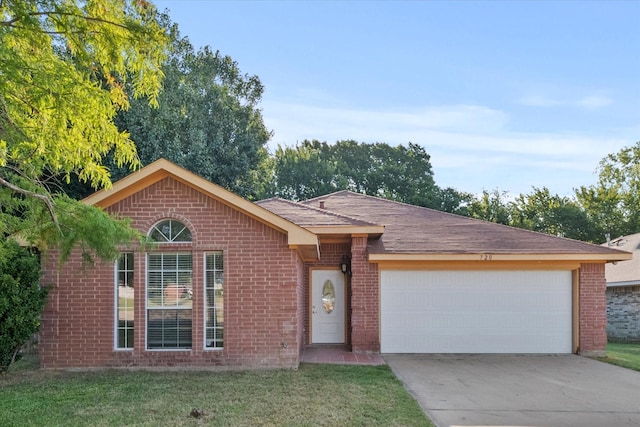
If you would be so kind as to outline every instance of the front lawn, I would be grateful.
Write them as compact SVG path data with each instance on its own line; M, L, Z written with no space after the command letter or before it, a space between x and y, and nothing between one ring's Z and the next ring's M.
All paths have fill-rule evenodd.
M302 364L298 371L282 370L231 372L189 371L160 372L109 370L87 372L41 371L34 369L28 360L19 362L14 371L0 377L0 417L2 426L39 426L43 425L102 426L126 425L149 426L165 425L178 426L348 426L427 426L431 425L415 401L406 391L387 366L353 366ZM203 414L198 417L190 415L194 407Z
M608 343L606 350L606 357L598 358L598 360L620 366L638 371L640 371L640 344L618 343Z

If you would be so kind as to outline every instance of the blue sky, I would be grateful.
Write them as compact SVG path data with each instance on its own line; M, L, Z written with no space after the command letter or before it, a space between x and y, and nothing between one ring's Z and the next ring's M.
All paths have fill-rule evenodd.
M436 184L472 193L498 188L514 195L531 192L531 187L548 187L553 194L570 195L577 186L595 184L597 163L605 156L640 140L640 1L297 1L165 1L154 1L160 10L169 9L171 17L196 48L208 45L235 60L243 73L258 75L266 89L260 106L267 126L274 134L269 144L272 153L278 144L292 146L306 138L332 142L344 139L393 144L419 143L430 153Z

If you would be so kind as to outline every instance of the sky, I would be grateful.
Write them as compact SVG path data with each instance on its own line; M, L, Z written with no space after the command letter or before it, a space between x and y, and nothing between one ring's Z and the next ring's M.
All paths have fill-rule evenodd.
M189 1L153 1L160 10L166 10L196 49L207 45L236 61L242 73L258 76L265 88L260 106L266 127L274 133L268 145L272 154L278 146L292 146L308 138L332 143L348 139L369 143L384 142L392 145L418 143L430 154L436 185L476 194L497 189L514 195L531 193L533 188L547 187L552 193L571 197L574 188L596 184L599 160L640 140L640 1Z

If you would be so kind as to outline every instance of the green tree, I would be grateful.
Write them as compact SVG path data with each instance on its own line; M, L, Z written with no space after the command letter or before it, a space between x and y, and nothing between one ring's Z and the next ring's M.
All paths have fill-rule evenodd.
M303 200L330 193L339 188L335 181L336 175L336 166L321 143L315 141L305 141L295 147L278 147L275 154L274 163L275 194L280 197L296 201ZM345 183L342 183L342 189L348 188Z
M618 236L640 232L640 141L633 146L624 148L617 153L609 154L599 162L597 184L590 186L582 186L575 191L576 198L578 203L586 213L593 225L597 236L596 241L602 242L606 239L605 235Z
M481 196L474 198L468 206L468 213L471 217L500 224L508 225L511 223L512 211L512 205L507 200L509 193L505 191L501 191L497 188L490 192L484 189Z
M110 172L104 165L105 156L110 152L117 165L136 168L139 164L136 148L128 133L119 131L113 121L117 113L128 108L133 96L155 105L163 74L160 67L167 55L168 37L158 21L155 8L150 2L139 0L93 0L89 1L57 0L0 1L0 201L0 234L19 234L36 244L61 246L65 254L78 243L85 249L85 255L112 256L121 238L130 239L134 234L126 222L114 220L98 211L86 214L91 209L55 192L48 180L53 176L61 176L69 181L73 175L97 188L108 188L111 184ZM95 221L99 221L101 230L108 233L96 238Z
M557 195L551 195L549 189L545 187L541 189L534 187L531 194L519 195L512 204L512 218L511 225L522 228L545 233L579 240L588 241L594 238L592 228L586 213L576 202L568 198Z
M350 140L339 141L332 145L314 140L302 142L295 147L278 148L274 158L275 190L276 194L282 197L300 200L318 196L339 190L347 190L437 209L444 207L455 210L461 206L451 206L454 200L462 201L465 197L451 188L444 192L435 185L429 156L424 148L416 144L393 146L383 143L368 144Z
M461 192L451 187L447 187L445 188L439 188L437 199L439 202L439 206L434 206L435 209L442 211L470 217L469 206L474 199L472 194L470 193Z
M39 283L40 275L40 264L37 256L26 249L22 248L13 240L1 239L0 244L0 373L8 371L10 365L20 357L19 351L32 335L38 331L40 326L40 315L45 305L48 289L40 287Z
M254 198L261 196L264 191L262 173L267 172L268 158L266 144L271 135L265 126L258 106L264 89L258 77L241 73L237 63L229 57L213 51L208 47L195 51L187 38L180 36L177 26L164 16L163 25L170 30L172 37L172 53L163 66L165 76L163 89L159 95L159 108L155 108L140 100L133 100L130 109L120 112L117 123L122 130L128 131L136 142L139 155L144 165L163 157L203 177L245 197Z

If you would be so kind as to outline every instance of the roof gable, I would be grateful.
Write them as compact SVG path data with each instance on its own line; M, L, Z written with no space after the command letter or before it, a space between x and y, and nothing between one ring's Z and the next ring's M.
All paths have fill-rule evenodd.
M219 186L210 182L199 176L165 159L160 159L114 183L112 188L99 191L83 200L85 204L106 208L168 177L172 178L208 196L269 226L287 234L289 247L300 250L304 260L318 259L318 240L315 234Z

